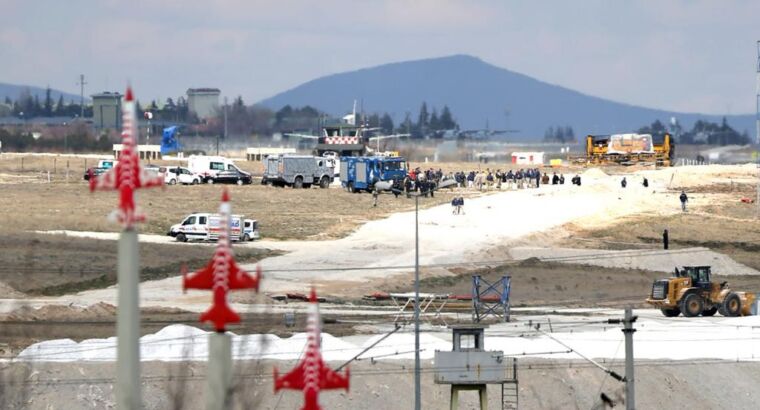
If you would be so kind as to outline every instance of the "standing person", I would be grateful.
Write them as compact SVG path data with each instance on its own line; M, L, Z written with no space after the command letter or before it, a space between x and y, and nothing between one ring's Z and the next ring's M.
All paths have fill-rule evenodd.
M458 214L464 214L464 210L463 208L464 204L464 200L463 197L459 197L458 200Z
M379 194L377 189L373 189L372 193L373 201L373 207L377 207L378 199Z
M687 208L686 204L688 201L688 197L685 193L685 191L682 191L679 197L681 203L682 209L683 212L687 212Z
M562 185L564 185L565 181L565 178L563 174L560 174L559 180L559 184Z
M468 187L469 188L473 188L475 177L475 173L474 171L470 171L467 177Z
M669 236L668 231L666 228L663 232L662 236L663 240L663 244L664 250L668 250L669 248Z
M642 185L646 188L649 186L648 180L645 176L643 179Z
M623 179L621 181L621 186L622 188L626 188L627 184L626 178L624 176Z
M554 171L552 178L552 185L556 185L559 184L559 176Z
M535 170L535 188L539 188L540 187L540 183L541 177L540 171Z
M458 198L456 197L454 197L451 202L452 208L452 214L456 215L457 213L458 215Z

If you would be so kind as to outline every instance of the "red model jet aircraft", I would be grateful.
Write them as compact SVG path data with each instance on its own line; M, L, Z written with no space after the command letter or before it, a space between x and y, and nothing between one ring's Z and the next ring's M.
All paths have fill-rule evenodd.
M123 148L117 164L105 173L99 176L90 175L90 190L119 190L119 207L113 214L118 222L126 229L131 229L135 223L144 221L144 217L136 208L134 200L134 193L136 189L163 185L164 179L159 175L151 175L140 167L137 146L135 140L138 136L136 110L132 89L127 87L125 99L122 105L123 125L121 136Z
M221 229L218 239L216 251L211 260L205 267L189 275L183 272L183 289L209 289L213 291L213 306L199 317L202 322L208 321L213 322L217 332L224 332L226 323L240 323L240 316L230 308L227 301L227 291L235 289L253 289L257 291L261 278L261 269L258 265L256 275L252 276L240 268L235 261L229 239L231 207L229 203L229 194L225 188L222 197L222 201L219 209Z
M277 368L274 368L274 384L275 392L281 389L287 389L302 390L304 394L304 405L301 410L321 410L318 401L319 390L334 389L344 389L348 390L350 373L348 368L343 376L329 368L322 360L320 344L321 344L319 309L315 289L311 290L309 315L307 321L307 344L304 359L289 373L279 378Z

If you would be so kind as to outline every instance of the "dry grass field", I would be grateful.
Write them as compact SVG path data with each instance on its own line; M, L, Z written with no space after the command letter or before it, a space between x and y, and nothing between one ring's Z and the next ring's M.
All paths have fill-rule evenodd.
M118 226L108 221L106 217L116 205L116 194L104 192L89 193L88 184L83 179L85 160L89 167L97 161L93 158L21 157L6 155L0 157L0 207L4 214L0 226L26 231L39 230L118 231ZM350 194L335 186L325 190L316 188L306 189L278 188L259 185L256 179L253 184L245 186L229 186L234 212L260 221L262 237L270 239L330 239L344 236L366 221L384 217L396 212L412 210L415 202L403 197L396 198L392 195L382 195L376 208L372 207L372 196L367 194ZM165 234L172 224L179 223L183 217L192 212L214 212L217 208L222 188L214 185L168 186L163 189L151 189L138 192L138 204L148 216L148 221L140 228L144 233ZM478 193L447 190L438 192L435 198L421 199L420 206L427 207L449 202L454 195L479 195ZM477 164L443 164L443 170L476 169ZM241 167L256 174L261 172L260 163L240 162ZM69 162L69 180L66 179L66 162ZM47 182L47 170L51 171L51 183ZM24 170L21 169L21 158L24 158Z

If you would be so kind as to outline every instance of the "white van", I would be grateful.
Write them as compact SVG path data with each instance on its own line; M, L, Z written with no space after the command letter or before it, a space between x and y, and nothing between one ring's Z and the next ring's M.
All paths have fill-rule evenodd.
M229 170L240 170L231 159L219 156L207 156L191 155L188 159L188 168L192 173L200 175L205 183L213 183L213 179L219 172Z
M181 223L172 226L166 235L174 237L180 242L195 241L213 241L217 240L221 229L221 216L217 214L205 213L194 213L185 217ZM257 220L247 219L239 215L232 215L230 223L230 241L250 241L260 238Z

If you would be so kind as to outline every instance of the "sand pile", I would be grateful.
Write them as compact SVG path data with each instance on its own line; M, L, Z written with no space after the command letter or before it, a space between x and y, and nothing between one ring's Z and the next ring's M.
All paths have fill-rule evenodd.
M50 305L37 308L27 306L23 306L7 314L5 320L34 321L57 320L70 320L74 318L78 320L96 320L109 318L113 318L116 313L116 307L103 301L87 307Z
M582 180L583 183L583 179L603 179L609 177L609 175L607 174L599 168L590 168L581 174Z

